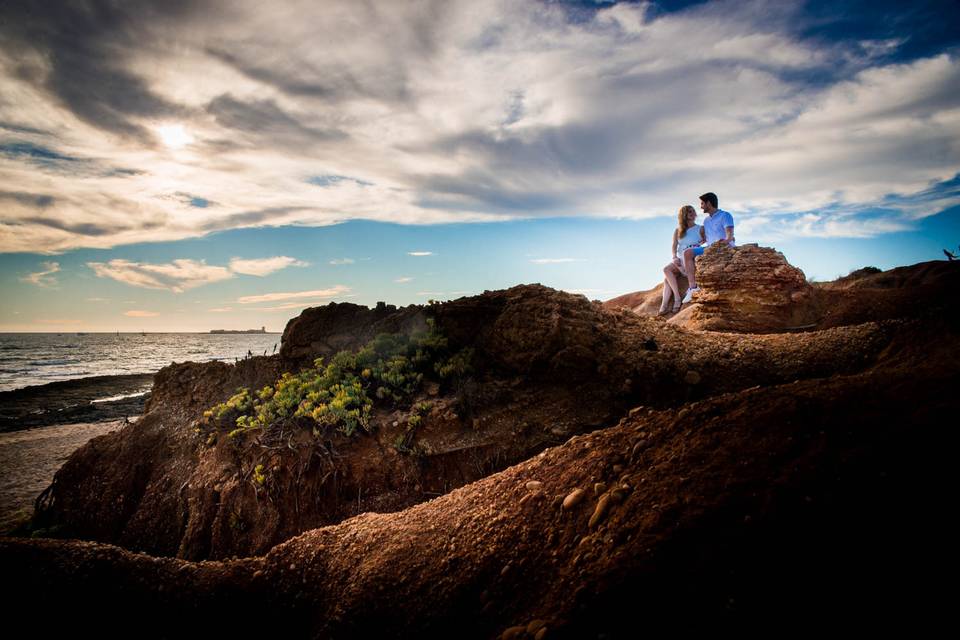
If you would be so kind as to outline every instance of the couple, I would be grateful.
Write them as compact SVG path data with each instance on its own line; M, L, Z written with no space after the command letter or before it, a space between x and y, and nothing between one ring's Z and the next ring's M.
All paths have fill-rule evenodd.
M709 192L700 196L700 209L708 215L702 226L696 224L697 213L691 205L682 206L678 214L678 227L674 230L672 244L672 260L664 268L665 281L659 316L669 313L671 293L673 298L672 312L676 313L683 304L690 302L694 293L700 289L696 286L695 257L703 254L706 246L719 242L734 247L734 222L731 214L718 208L718 199L715 193ZM687 276L689 287L681 300L677 279L680 274Z

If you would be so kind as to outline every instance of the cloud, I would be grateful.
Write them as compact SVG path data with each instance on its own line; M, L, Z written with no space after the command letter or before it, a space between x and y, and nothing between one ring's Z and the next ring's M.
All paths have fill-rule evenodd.
M233 309L232 307L226 306L228 307L212 308L208 309L209 312L215 312L219 313L232 311Z
M432 256L434 252L428 251L411 251L413 252L408 252L408 255L416 257Z
M282 225L326 226L354 219L409 224L497 221L540 216L671 217L679 205L712 188L733 213L777 215L816 211L825 217L808 232L825 234L841 228L849 211L883 204L885 223L872 225L878 234L960 202L956 194L919 206L910 198L957 174L960 163L960 63L955 32L942 28L958 15L882 7L859 13L843 6L814 13L806 3L703 1L673 12L656 3L582 3L457 0L441 3L389 3L389 8L347 0L312 3L278 0L265 18L260 2L213 3L133 1L121 3L54 3L39 13L27 2L7 1L0 12L0 205L0 250L50 253L197 237L219 230ZM189 131L179 147L164 144L158 131Z
M325 301L305 301L301 302L285 303L280 305L268 307L253 307L244 309L247 311L276 311L296 309L301 309L312 306L325 304Z
M93 297L89 298L86 298L85 301L90 302L108 302L109 300L108 298L98 297Z
M340 258L338 259L333 259L329 261L330 265L338 266L345 265L354 264L356 260L349 258Z
M409 277L403 276L405 277L400 277L394 280L395 283L405 283L413 281L414 279L413 277Z
M164 289L179 293L200 286L224 280L232 277L231 271L223 267L208 265L202 260L178 259L166 264L154 264L133 262L123 259L114 259L107 263L91 262L86 264L100 277L106 277L133 286L152 289Z
M229 268L232 272L242 274L260 276L264 276L291 266L303 267L308 266L308 263L286 256L278 256L276 257L257 259L250 259L232 258L229 264Z
M238 298L237 302L241 304L247 304L263 302L270 302L303 298L328 298L342 295L351 291L350 287L342 285L336 285L327 289L296 292L288 292L274 293L245 296Z
M20 279L21 281L42 287L54 287L57 283L56 279L51 275L61 270L58 262L44 262L42 264L43 270L32 273Z
M156 317L160 315L159 313L145 310L128 310L122 315L129 317L145 318L150 317Z
M583 259L569 258L538 258L536 259L530 259L530 262L536 264L556 264L576 262L583 262Z
M166 264L154 264L134 262L122 259L114 259L107 263L91 262L86 264L100 277L107 277L132 286L154 289L164 289L179 293L197 287L232 278L237 274L252 275L262 277L290 266L307 267L308 263L286 256L277 256L268 258L254 259L232 258L229 263L229 267L207 265L204 260L178 259Z

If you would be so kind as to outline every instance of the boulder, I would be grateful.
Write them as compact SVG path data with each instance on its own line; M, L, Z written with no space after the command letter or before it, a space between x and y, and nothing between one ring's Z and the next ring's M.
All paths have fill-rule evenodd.
M783 254L771 248L749 244L733 248L720 244L707 247L705 254L697 259L697 279L701 290L689 307L668 321L688 328L706 330L751 333L767 333L808 327L816 324L822 314L816 299L815 292L800 269L789 264Z

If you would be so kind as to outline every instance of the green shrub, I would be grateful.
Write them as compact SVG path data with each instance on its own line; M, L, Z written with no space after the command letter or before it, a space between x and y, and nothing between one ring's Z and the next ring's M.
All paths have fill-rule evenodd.
M428 321L429 331L411 336L400 334L380 334L355 353L340 351L326 365L323 358L315 359L314 366L297 373L284 373L272 386L268 385L253 394L247 389L239 389L233 397L203 413L201 427L229 429L228 436L233 438L255 429L267 430L280 425L303 426L319 437L329 429L336 429L347 435L369 431L374 404L396 407L408 401L422 386L425 379L442 381L459 380L471 373L472 348L450 354L447 340L435 330L432 322ZM409 420L418 422L433 406L429 403L417 403Z

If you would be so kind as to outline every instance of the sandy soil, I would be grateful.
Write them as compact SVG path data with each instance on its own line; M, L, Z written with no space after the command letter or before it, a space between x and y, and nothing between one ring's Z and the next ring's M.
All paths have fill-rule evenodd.
M3 481L0 485L0 531L5 533L31 516L35 499L51 482L57 470L72 453L92 438L118 429L124 425L122 419L92 423L79 423L50 426L0 434L0 467L3 471Z

